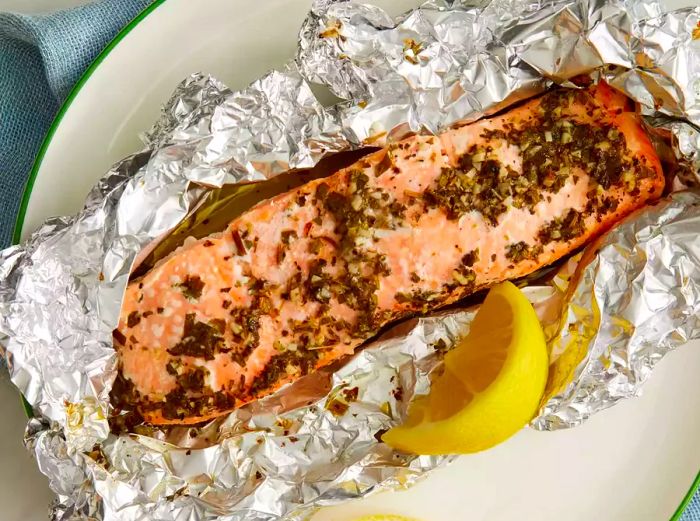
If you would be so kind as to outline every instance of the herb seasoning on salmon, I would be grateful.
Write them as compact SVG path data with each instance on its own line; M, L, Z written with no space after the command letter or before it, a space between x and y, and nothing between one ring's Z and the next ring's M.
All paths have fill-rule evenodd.
M190 424L216 417L272 391L353 351L387 322L444 306L493 283L528 274L574 250L635 209L660 196L664 182L659 160L627 98L603 84L583 90L555 90L500 115L433 136L415 136L391 145L322 180L312 182L260 204L232 221L225 232L185 244L127 289L115 340L120 373L111 393L115 408L136 411L151 424Z

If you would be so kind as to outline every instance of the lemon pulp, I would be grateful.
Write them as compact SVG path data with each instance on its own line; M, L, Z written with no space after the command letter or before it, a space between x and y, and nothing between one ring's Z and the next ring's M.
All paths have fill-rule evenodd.
M442 371L434 380L429 395L413 400L405 424L392 429L383 435L383 441L397 449L422 454L469 453L483 450L503 441L522 428L536 413L547 380L548 356L542 329L532 306L522 293L509 281L492 288L473 321L469 333L456 347L446 354Z

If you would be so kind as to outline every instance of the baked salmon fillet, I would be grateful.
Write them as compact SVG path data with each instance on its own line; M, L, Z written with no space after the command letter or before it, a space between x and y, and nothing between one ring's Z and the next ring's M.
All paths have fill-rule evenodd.
M584 90L558 89L494 117L433 136L414 136L386 147L331 175L261 203L231 222L225 231L201 240L192 239L127 288L115 339L120 369L111 394L116 410L132 410L150 424L192 424L219 416L349 354L389 322L446 305L499 281L523 277L571 252L628 214L661 194L665 182L659 160L629 100L603 83Z

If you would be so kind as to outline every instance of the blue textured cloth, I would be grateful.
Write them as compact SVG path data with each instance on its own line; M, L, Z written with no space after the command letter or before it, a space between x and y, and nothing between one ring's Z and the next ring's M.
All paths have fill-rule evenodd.
M31 169L34 158L56 112L72 87L91 62L118 31L152 0L103 0L88 5L47 15L32 16L0 13L0 248L9 245L23 190ZM700 521L700 493L697 493L685 512L680 521Z
M9 246L23 191L36 154L56 112L72 87L92 61L119 30L142 10L151 0L104 0L87 5L46 15L28 15L0 13L0 249Z
M691 501L686 508L681 518L681 521L700 521L700 488L696 493Z

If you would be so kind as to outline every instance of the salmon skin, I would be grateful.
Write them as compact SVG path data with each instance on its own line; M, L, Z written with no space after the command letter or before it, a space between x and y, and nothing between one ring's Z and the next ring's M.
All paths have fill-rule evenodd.
M444 306L497 282L526 275L568 254L662 192L664 179L659 160L629 100L602 83L584 90L557 89L499 115L433 136L414 136L389 146L335 173L259 204L231 222L224 232L199 240L192 239L127 288L115 339L120 369L111 394L115 410L132 410L150 424L193 424L227 413L351 352L389 322Z

